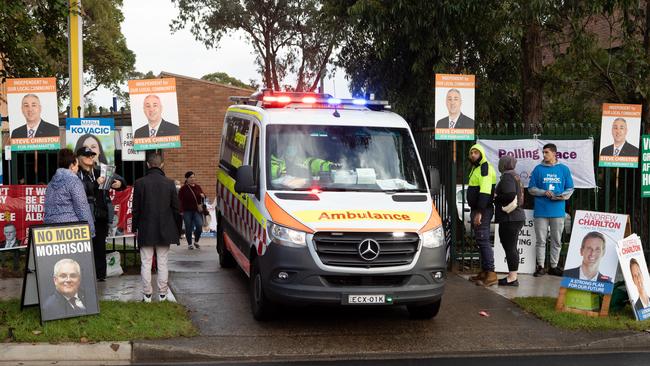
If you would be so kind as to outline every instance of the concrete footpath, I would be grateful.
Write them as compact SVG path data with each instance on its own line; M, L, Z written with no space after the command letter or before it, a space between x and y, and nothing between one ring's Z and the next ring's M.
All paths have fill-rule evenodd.
M238 269L225 270L218 267L214 238L203 238L201 250L188 250L186 245L173 246L170 256L171 286L177 300L188 308L193 322L201 330L198 337L163 340L135 340L131 342L84 344L31 345L6 343L0 344L1 364L16 364L20 361L31 364L48 360L66 364L117 364L186 361L193 362L321 360L429 357L447 357L477 355L642 351L650 349L650 333L626 331L572 331L557 329L521 310L508 298L519 296L556 296L560 278L548 276L537 278L521 274L519 288L485 289L474 285L459 275L450 275L439 315L434 320L410 320L404 307L322 307L282 308L275 319L267 322L257 322L251 317L246 278ZM119 300L140 300L139 276L122 276L110 279L99 287L102 298ZM20 280L0 280L0 297L20 296ZM482 311L488 312L488 317L478 315Z

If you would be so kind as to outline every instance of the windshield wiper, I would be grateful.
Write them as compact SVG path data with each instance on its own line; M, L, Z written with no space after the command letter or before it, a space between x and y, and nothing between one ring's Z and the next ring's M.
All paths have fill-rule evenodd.
M426 190L418 188L399 188L401 189L384 190L383 192L387 193L385 194L405 193L409 192L426 193Z

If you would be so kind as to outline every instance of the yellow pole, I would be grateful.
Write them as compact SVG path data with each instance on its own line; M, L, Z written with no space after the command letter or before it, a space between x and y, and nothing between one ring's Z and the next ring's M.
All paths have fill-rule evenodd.
M83 59L82 36L81 0L69 0L68 44L69 48L69 72L70 82L69 82L71 117L83 117ZM81 106L80 113L77 113L77 108Z

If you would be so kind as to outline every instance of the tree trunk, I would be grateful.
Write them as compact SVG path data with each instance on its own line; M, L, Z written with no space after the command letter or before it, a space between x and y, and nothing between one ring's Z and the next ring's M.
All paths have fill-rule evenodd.
M528 133L542 133L542 127L541 125L542 113L543 82L540 75L542 70L541 35L541 26L534 16L529 15L524 26L524 34L522 38L522 90L523 94L522 101L522 114L524 126L524 130Z

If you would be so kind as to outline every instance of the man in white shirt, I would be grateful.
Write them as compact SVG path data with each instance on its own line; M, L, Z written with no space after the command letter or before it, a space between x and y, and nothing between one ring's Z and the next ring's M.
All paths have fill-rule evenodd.
M598 269L601 261L605 254L606 248L606 244L605 237L601 233L593 231L588 233L583 239L581 244L580 253L582 257L582 264L578 267L564 270L563 276L585 280L603 282L614 282L611 277L601 274Z

